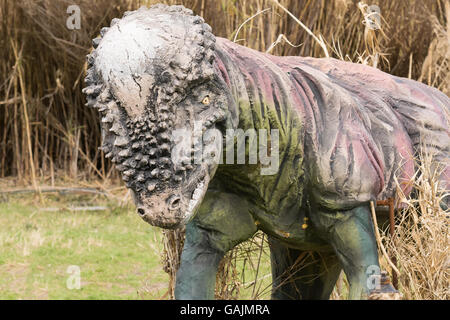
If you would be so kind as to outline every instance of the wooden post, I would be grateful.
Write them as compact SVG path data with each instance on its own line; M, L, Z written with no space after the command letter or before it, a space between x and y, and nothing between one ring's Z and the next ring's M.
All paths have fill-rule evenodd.
M392 240L394 235L395 229L395 199L393 198L389 198L386 200L378 200L376 205L380 205L389 206L389 232ZM398 275L396 271L392 268L392 283L395 289L398 289ZM391 259L392 262L396 267L397 263L396 258L397 257L393 256L388 257Z
M390 198L388 199L389 203L389 212L390 228L390 232L391 240L393 240L395 229L395 216L394 218L395 212L395 203L394 198ZM398 289L398 276L394 269L393 271L392 269L392 283L395 289ZM395 256L391 256L391 259L393 263L397 266L397 261Z

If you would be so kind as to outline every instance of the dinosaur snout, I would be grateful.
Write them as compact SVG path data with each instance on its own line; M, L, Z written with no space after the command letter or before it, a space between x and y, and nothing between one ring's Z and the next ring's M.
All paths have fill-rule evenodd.
M180 208L181 202L181 197L178 195L174 195L170 197L167 200L168 209L171 210L176 210Z
M137 212L143 220L154 226L171 229L176 228L184 223L184 219L182 207L182 199L180 195L176 194L173 194L166 197L157 196L145 199L142 204L137 206Z

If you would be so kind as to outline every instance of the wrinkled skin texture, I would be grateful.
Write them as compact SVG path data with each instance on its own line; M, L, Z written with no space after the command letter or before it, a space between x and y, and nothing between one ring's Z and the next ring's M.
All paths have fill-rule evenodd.
M405 183L414 173L413 154L423 148L433 153L443 167L440 181L443 187L449 187L449 129L446 118L450 102L447 96L437 90L417 82L392 76L370 67L335 60L294 57L277 57L255 51L214 36L203 20L181 6L158 5L148 9L144 8L113 21L111 28L102 29L102 37L94 40L94 51L88 56L89 68L86 79L88 104L98 109L102 117L103 151L115 162L135 200L138 212L145 221L162 228L175 228L186 225L186 239L177 276L176 299L213 299L217 266L225 253L260 230L269 235L274 283L272 294L273 299L328 299L342 268L349 279L351 299L367 298L371 291L367 286L368 268L378 265L378 256L368 201L393 197L397 178L406 194L411 191ZM195 163L191 153L182 154L183 161L174 162L176 140L172 137L178 129L187 129L190 133L213 128L224 134L227 129L279 129L279 169L275 175L261 175L262 164L219 164L213 161ZM288 269L303 251L315 251L307 268ZM207 154L218 154L223 146L211 143ZM287 270L295 273L295 281L286 282ZM193 139L194 151L200 145Z

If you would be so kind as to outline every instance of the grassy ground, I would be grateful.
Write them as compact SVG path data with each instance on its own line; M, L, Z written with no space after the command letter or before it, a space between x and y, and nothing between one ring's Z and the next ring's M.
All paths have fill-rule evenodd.
M161 229L152 227L141 220L136 213L133 204L121 205L118 201L89 196L69 196L45 195L44 200L29 195L3 197L0 191L0 299L169 299L169 277L162 269L163 235ZM402 222L397 225L397 234L394 239L395 247L389 247L389 252L396 255L401 274L399 280L402 294L408 299L448 299L448 231L448 226L444 222L449 219L445 212L431 211L427 215L421 214L421 224L413 224L414 228ZM243 243L239 248L229 253L219 273L217 295L219 299L270 299L271 282L269 250L266 243L261 249L262 234L258 234L249 242ZM343 276L332 294L332 299L344 299L347 294L347 283ZM77 266L80 271L80 289L70 289L67 282L75 276L70 272L70 266ZM72 206L103 206L105 210L91 211L72 211ZM384 270L391 269L384 263ZM409 236L404 235L406 228ZM429 238L435 239L430 244Z
M3 198L0 203L0 299L168 299L168 276L163 270L161 261L163 246L161 230L145 223L136 214L132 205L122 206L118 203L88 196L66 196L46 195L43 202L32 195ZM234 290L234 294L222 296L230 298L238 296L243 299L270 297L270 263L266 247L263 252L241 253L239 257L235 257L235 272L240 273L245 263L245 274L236 275L227 286L228 291ZM67 283L74 279L70 266L78 266L80 271L80 289L69 289ZM67 208L74 206L105 206L107 210L89 211L71 211ZM262 279L254 284L255 278Z
M145 223L134 213L133 208L111 206L109 210L86 212L72 212L67 210L49 211L36 202L22 198L9 200L0 204L0 299L162 299L167 290L167 276L162 270L160 261L161 243L161 231ZM66 284L71 274L67 272L70 265L80 266L81 288L69 290ZM45 208L61 207L68 204L68 200L55 198L46 200ZM69 200L80 202L83 198Z

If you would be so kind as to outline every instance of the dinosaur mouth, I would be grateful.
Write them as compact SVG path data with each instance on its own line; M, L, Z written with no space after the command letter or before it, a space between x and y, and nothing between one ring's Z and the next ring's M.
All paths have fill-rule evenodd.
M181 224L185 224L187 223L192 219L201 203L201 201L204 197L206 193L208 187L209 181L209 176L206 172L204 176L204 177L200 179L201 180L196 183L196 186L187 205L187 207L182 219Z
M204 197L208 188L210 179L209 172L200 169L197 172L196 178L192 179L183 189L185 191L177 190L165 190L160 193L154 194L150 197L146 197L140 201L138 198L137 212L143 220L154 226L170 229L174 229L184 225L192 220ZM140 193L133 192L137 199Z

